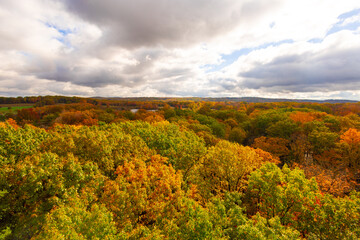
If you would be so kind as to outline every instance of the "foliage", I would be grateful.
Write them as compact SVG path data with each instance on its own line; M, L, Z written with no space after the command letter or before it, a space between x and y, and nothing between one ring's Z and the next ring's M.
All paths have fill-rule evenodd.
M203 158L200 165L197 166L197 170L194 177L198 179L198 183L203 197L208 198L212 196L225 193L227 191L241 191L245 184L244 181L247 175L254 169L260 166L263 162L263 158L260 157L254 149L225 141L220 141L219 143L209 149L207 153Z
M117 234L117 230L112 219L112 215L104 206L95 204L91 206L85 206L79 199L72 199L70 202L52 210L45 217L45 222L39 234L32 238L35 239L72 239L76 240L95 239L100 240L104 239L108 240L125 239L125 237Z
M339 143L340 150L343 156L343 160L346 162L349 167L356 169L360 169L360 131L356 129L350 128L340 136L341 141L340 139L340 145Z
M126 162L116 170L117 178L113 181L106 181L104 188L104 192L101 200L114 214L114 219L118 228L123 229L129 226L136 229L140 226L150 226L159 221L171 218L176 212L176 208L178 200L183 194L181 187L181 175L176 173L174 169L170 166L165 165L166 159L156 155L147 162L135 159L130 162Z
M298 103L294 102L264 103L235 102L224 98L222 102L206 101L194 98L184 99L125 99L119 100L70 98L58 96L41 97L0 98L1 103L30 104L38 106L1 115L0 130L0 239L356 239L360 239L360 198L359 194L360 172L360 107L358 103L340 104ZM133 114L130 109L139 109Z

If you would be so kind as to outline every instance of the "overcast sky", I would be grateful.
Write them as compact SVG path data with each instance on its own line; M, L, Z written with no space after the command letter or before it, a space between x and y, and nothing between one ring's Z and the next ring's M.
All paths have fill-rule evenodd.
M332 99L338 98L360 100L360 0L144 0L0 0L0 96L61 95L134 97L147 96L245 97L244 96L293 98Z

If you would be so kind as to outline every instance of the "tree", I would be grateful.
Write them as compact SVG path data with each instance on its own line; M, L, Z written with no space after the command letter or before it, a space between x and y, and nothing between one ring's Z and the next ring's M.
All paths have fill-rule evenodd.
M259 148L272 154L277 157L287 156L290 152L287 146L289 143L289 141L285 139L281 138L265 137L264 136L254 139L254 143L251 146L254 148Z
M291 119L295 122L297 122L303 124L309 122L311 122L315 120L315 117L313 113L312 112L308 112L296 111L298 112L294 112L289 115L290 119Z
M234 128L230 131L228 139L230 140L228 141L234 142L238 142L236 143L242 144L246 137L246 133L243 129L239 128L235 127L237 128Z
M39 129L30 125L25 125L24 128L19 128L14 120L10 119L5 123L0 124L0 166L5 163L15 163L21 159L22 159L37 152L40 146L50 135L43 129Z
M257 203L258 210L261 216L269 220L278 217L282 225L286 225L290 224L296 226L303 224L298 220L305 221L310 210L307 206L312 206L316 200L318 193L318 188L315 179L307 180L304 174L300 169L291 170L285 165L282 170L272 163L267 163L259 169L250 174L248 190L252 197L249 200Z
M44 222L44 216L54 208L67 202L67 199L78 192L83 201L94 201L99 194L100 188L103 183L104 179L99 172L96 166L92 163L82 164L75 158L71 154L63 158L51 153L37 153L32 156L28 156L14 164L3 165L0 171L0 188L5 192L0 199L0 210L1 216L6 220L1 222L0 229L4 227L10 227L11 233L10 239L27 239L32 237L41 229Z
M166 158L156 155L146 162L141 160L135 159L118 167L116 172L117 178L113 181L108 181L105 183L104 190L101 200L114 215L114 220L118 229L123 230L129 229L133 231L144 226L150 228L157 223L164 221L171 220L176 213L176 209L179 200L183 194L181 187L181 174L176 173L172 167L166 165Z
M340 136L340 145L339 143L340 150L343 156L343 160L346 162L349 167L355 169L359 170L360 168L360 132L356 129L350 128Z
M312 131L309 135L308 138L313 150L315 154L320 154L324 152L325 151L329 150L335 146L335 142L338 138L338 134L331 132L324 128L322 128L318 130L317 129Z
M52 210L45 217L45 221L39 234L38 234L31 239L67 239L78 240L95 239L100 240L104 239L108 240L125 239L125 236L118 235L112 215L103 205L94 204L91 206L87 206L80 201L82 200L74 198L70 202Z
M246 176L253 170L258 167L263 163L263 159L252 148L243 146L223 140L218 143L213 147L209 148L208 152L203 158L200 165L197 166L197 170L195 178L197 178L197 182L203 197L207 199L215 195L222 195L226 191L239 191L243 188L245 183L244 181Z
M266 129L266 133L270 136L273 137L277 137L287 139L289 139L291 135L299 129L296 123L295 123L291 120L287 119L285 120L281 120L277 122L272 124Z
M247 201L251 203L256 203L259 216L266 219L267 227L270 221L279 221L282 226L290 226L298 231L305 237L311 239L357 239L360 235L359 227L360 213L358 208L360 201L360 195L357 193L352 194L351 197L337 198L327 194L324 195L319 192L315 179L306 179L304 173L298 169L291 170L285 165L282 170L273 164L268 163L251 174L249 180ZM279 227L274 227L269 231L273 231ZM260 219L260 221L266 222Z
M116 124L101 127L95 126L91 127L83 126L58 126L50 131L51 137L42 146L42 151L49 151L57 154L60 156L65 156L69 153L73 153L79 160L85 163L90 162L95 163L104 174L109 177L114 178L114 174L117 167L127 161L131 161L133 158L146 159L155 153L151 150L150 150L142 139L137 136L133 137L125 132Z
M285 240L301 240L300 232L290 226L285 226L281 224L279 217L275 217L270 219L266 219L259 214L257 214L250 220L243 225L240 225L236 230L236 239L260 240L261 239Z
M161 155L168 158L168 162L177 170L182 170L185 181L189 173L199 161L206 151L205 142L192 131L186 129L182 129L178 126L167 122L163 122L152 124L141 122L136 122L134 123L125 123L117 125L124 131L131 135L141 137L150 149L154 150Z

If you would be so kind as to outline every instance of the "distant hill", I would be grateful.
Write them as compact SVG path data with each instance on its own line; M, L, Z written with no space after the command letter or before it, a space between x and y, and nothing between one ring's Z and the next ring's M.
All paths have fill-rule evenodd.
M185 98L177 97L121 97L112 97L108 98L104 97L91 97L97 99L118 100L133 101L154 101L158 100L162 101L179 100L205 101L222 102L246 102L253 103L276 102L302 102L325 103L355 103L359 101L340 99L328 99L324 100L302 99L295 99L271 98L249 97L234 97L212 98L190 97L183 97Z

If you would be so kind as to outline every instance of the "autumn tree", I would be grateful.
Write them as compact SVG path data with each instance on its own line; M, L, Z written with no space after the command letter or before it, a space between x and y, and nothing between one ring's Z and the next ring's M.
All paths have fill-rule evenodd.
M30 125L26 125L22 128L19 128L14 120L10 119L5 123L0 124L0 167L4 163L15 163L19 160L35 153L39 150L40 145L50 136L45 130L34 127Z
M71 154L65 157L60 157L52 153L37 153L32 156L28 156L20 160L14 164L4 164L0 170L0 188L5 193L0 197L1 215L7 221L2 221L0 227L11 227L11 239L28 239L35 235L41 228L44 223L44 216L59 204L66 203L66 198L80 192L81 197L85 201L94 201L99 193L100 187L104 179L99 172L96 166L92 163L82 164L75 158Z
M177 125L166 122L162 122L151 125L143 122L137 122L135 123L124 123L117 126L129 134L141 137L150 149L154 150L159 154L169 159L169 163L177 170L181 170L183 173L185 180L189 173L205 153L206 149L204 141L193 132L186 129L182 129Z
M306 179L304 173L298 169L290 170L286 165L282 170L273 164L267 164L252 173L249 179L248 193L251 197L246 199L252 203L255 203L258 209L258 214L269 221L274 219L284 226L290 226L301 233L305 237L311 239L357 239L360 235L358 224L360 217L360 213L356 208L360 202L360 196L356 192L349 197L341 198L336 198L330 195L324 195L319 192L314 178L310 179Z
M263 159L251 148L242 146L235 143L231 143L227 141L220 141L218 144L210 148L207 153L203 158L200 165L198 165L198 170L196 177L203 197L208 198L215 195L224 194L225 191L240 191L244 186L245 177L254 169L258 167L263 163Z
M116 170L117 178L113 181L106 181L104 188L104 192L101 200L114 215L114 219L119 230L124 229L130 229L127 233L131 237L133 231L136 232L138 228L145 227L152 228L154 224L169 220L176 214L176 207L180 198L183 194L181 187L181 174L176 173L172 167L166 165L166 158L157 155L152 157L147 162L136 159L130 162L126 162Z
M126 239L125 236L118 232L115 226L112 215L103 205L94 204L90 206L82 203L81 199L75 198L70 200L67 204L62 204L58 207L51 210L45 217L45 221L39 233L35 235L32 239L44 240L51 239L71 239L75 240L98 239L116 240L117 239Z
M84 126L57 126L50 131L51 137L42 145L41 149L44 151L56 153L60 156L65 156L69 153L73 153L80 161L96 163L100 170L106 175L112 178L117 167L126 161L130 161L134 158L145 159L154 154L154 151L150 150L141 138L124 133L124 131L115 124L101 127L94 126L91 128Z
M343 156L343 159L351 169L352 168L359 170L360 168L360 131L356 129L350 128L340 136L340 142L339 147L341 152Z
M298 111L290 114L289 117L295 122L297 122L303 124L309 122L311 122L315 120L315 117L313 113L311 112L306 112Z
M228 138L228 140L232 142L236 142L240 144L242 144L244 141L246 137L246 133L243 129L239 128L235 127L237 128L233 128L230 132Z
M277 157L287 156L290 152L290 151L287 146L288 146L289 142L288 140L281 138L265 137L263 136L258 138L254 139L254 142L251 146L254 148L259 148L272 154Z
M295 219L306 218L309 211L310 211L307 206L314 204L318 191L317 185L315 179L308 180L302 171L298 169L292 171L285 165L282 170L272 163L268 163L256 171L252 173L249 179L248 191L253 194L250 200L256 202L260 214L265 218L270 219L278 217L282 225L292 224L296 224Z

